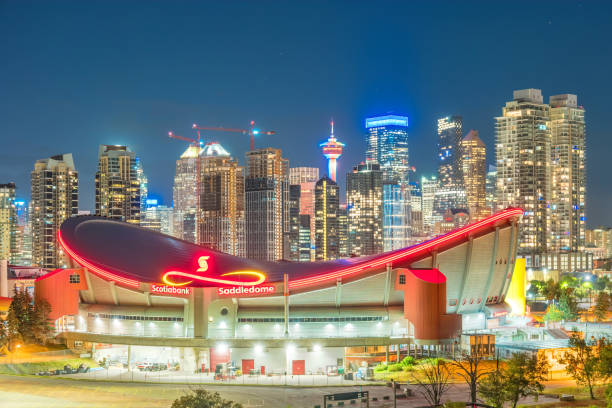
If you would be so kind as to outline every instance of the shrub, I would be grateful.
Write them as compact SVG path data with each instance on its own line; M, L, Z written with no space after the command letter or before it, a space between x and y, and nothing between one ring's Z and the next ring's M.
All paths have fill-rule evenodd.
M374 372L382 372L387 371L388 367L386 363L382 362L384 363L379 363L378 365L374 367Z
M402 359L400 363L403 367L410 366L414 365L416 363L415 359L411 356L408 356L403 359Z
M388 371L391 372L397 372L402 371L402 368L401 364L392 364L388 366Z

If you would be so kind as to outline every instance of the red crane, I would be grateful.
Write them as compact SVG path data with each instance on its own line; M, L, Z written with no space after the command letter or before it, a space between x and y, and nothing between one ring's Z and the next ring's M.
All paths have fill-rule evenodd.
M196 237L196 243L199 244L200 240L200 226L201 220L200 211L200 207L201 172L201 160L199 159L199 155L202 141L199 132L197 132L197 138L188 138L183 136L177 135L171 131L167 134L171 138L184 141L189 142L189 147L194 147L196 154L196 175L195 179L196 187L195 189L196 193L196 229L195 233Z
M277 132L271 131L263 131L255 128L255 121L251 120L249 129L226 128L222 127L206 127L193 124L192 128L195 129L198 135L198 138L200 138L200 130L220 131L229 132L235 132L249 135L250 139L250 151L254 150L254 139L255 135L272 135Z

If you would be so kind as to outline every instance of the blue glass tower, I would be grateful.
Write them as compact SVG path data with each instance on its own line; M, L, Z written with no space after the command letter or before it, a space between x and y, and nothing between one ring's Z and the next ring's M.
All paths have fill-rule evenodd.
M377 117L367 118L365 122L367 143L366 161L379 164L383 174L383 239L385 251L403 248L409 244L410 232L410 197L408 184L410 167L409 162L408 135L408 116L386 115Z

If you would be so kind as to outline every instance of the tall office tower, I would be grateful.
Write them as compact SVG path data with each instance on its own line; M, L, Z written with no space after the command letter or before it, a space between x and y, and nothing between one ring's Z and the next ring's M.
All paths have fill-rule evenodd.
M460 149L462 156L462 170L470 220L474 221L482 219L490 215L490 212L486 205L486 147L478 135L478 131L472 130L461 140Z
M172 207L168 207L163 205L159 205L158 199L147 199L145 202L145 207L144 211L141 215L141 221L140 225L145 228L151 229L164 234L173 236L173 211Z
M148 180L144 172L140 158L136 156L135 160L136 166L136 170L137 178L139 183L140 199L140 208L141 218L144 217L144 212L146 211L147 207L146 201L148 197Z
M315 244L316 260L329 260L338 259L339 255L339 229L338 222L339 200L339 187L332 179L327 176L323 176L316 184L315 191Z
M366 157L366 162L379 164L383 175L383 239L385 251L403 248L409 244L410 230L409 176L408 118L403 116L388 115L379 117L367 118L365 124L368 133L366 137L367 144Z
M176 162L176 169L173 188L174 229L174 235L179 238L194 243L196 242L196 216L197 196L196 179L197 159L204 149L193 146L189 146Z
M343 148L345 145L337 140L334 134L334 123L332 119L331 124L331 132L330 136L327 141L324 142L319 145L322 149L323 155L328 161L328 175L331 180L335 182L336 180L337 160L342 154Z
M424 231L425 235L429 235L433 232L434 224L443 218L439 215L434 213L434 206L435 198L438 187L438 182L435 176L421 178L422 205L422 212Z
M551 215L551 250L556 251L583 251L585 244L585 231L586 227L585 216L586 176L585 135L585 109L577 104L577 95L564 94L551 96L549 101L550 107L551 153L551 170L552 174L550 211Z
M340 204L338 211L338 241L339 243L338 248L339 258L347 258L350 256L348 240L348 216L346 204Z
M300 184L289 184L289 201L288 205L289 217L289 232L286 236L285 249L285 257L283 258L293 261L300 261Z
M284 254L283 247L284 235L288 230L288 211L286 207L288 203L288 181L289 171L288 160L283 158L281 150L272 148L264 148L250 151L246 153L245 203L246 215L246 256L253 259L270 260L277 260L282 259Z
M434 211L439 215L444 215L448 209L467 209L467 201L464 184L463 176L461 147L460 145L462 138L462 120L461 116L448 116L437 120L437 131L438 141L437 145L438 153L438 188L436 192L434 207Z
M496 200L496 188L497 170L496 166L488 165L488 170L486 174L485 186L486 194L486 205L489 210L491 214L492 214L498 211Z
M244 170L219 143L208 143L204 148L200 157L201 163L201 210L201 222L200 245L236 256L245 256L244 225Z
M10 262L11 264L21 266L32 266L32 239L30 219L30 207L25 200L16 199L14 202L16 215L16 250L12 255Z
M289 183L292 185L300 185L300 214L304 214L308 215L311 223L311 243L314 243L315 229L314 196L315 183L319 180L319 169L314 167L296 167L289 170ZM314 261L314 249L311 254L311 261Z
M495 118L497 169L497 203L499 208L518 207L524 210L519 239L519 254L524 255L546 252L550 242L550 220L548 207L551 196L551 180L550 165L551 159L550 110L548 105L543 103L541 90L535 89L514 90L513 100L506 103L502 110L502 116Z
M608 228L600 226L600 227L594 229L586 230L585 237L585 245L593 249L596 249L597 254L593 254L595 259L606 259L612 257L612 228Z
M15 183L8 183L6 184L0 184L0 260L7 260L13 263L17 250L17 220L15 202Z
M127 146L115 145L103 145L99 146L98 167L95 178L96 186L96 215L102 216L135 224L140 224L141 192L141 180L138 175L139 166L134 152L130 151Z
M67 260L64 256L63 251L57 240L59 229L63 221L78 214L78 173L75 168L72 154L64 154L37 161L31 174L31 212L30 216L32 233L32 261L33 265L45 268L60 268L67 267Z
M310 236L310 216L307 214L300 214L299 217L299 262L310 262L311 260L312 242Z
M352 256L373 255L383 251L383 177L380 165L371 162L356 166L351 173L347 173L347 191L348 233L349 252Z
M422 210L423 202L422 192L421 187L419 183L415 181L409 183L410 192L410 196L411 232L411 237L421 237L424 233L423 214Z

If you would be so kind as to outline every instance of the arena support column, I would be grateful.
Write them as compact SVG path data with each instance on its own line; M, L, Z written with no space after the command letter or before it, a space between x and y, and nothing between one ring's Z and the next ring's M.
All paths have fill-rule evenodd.
M208 338L208 308L210 301L210 295L208 289L210 288L194 288L193 291L194 313L193 317L194 325L194 338Z

